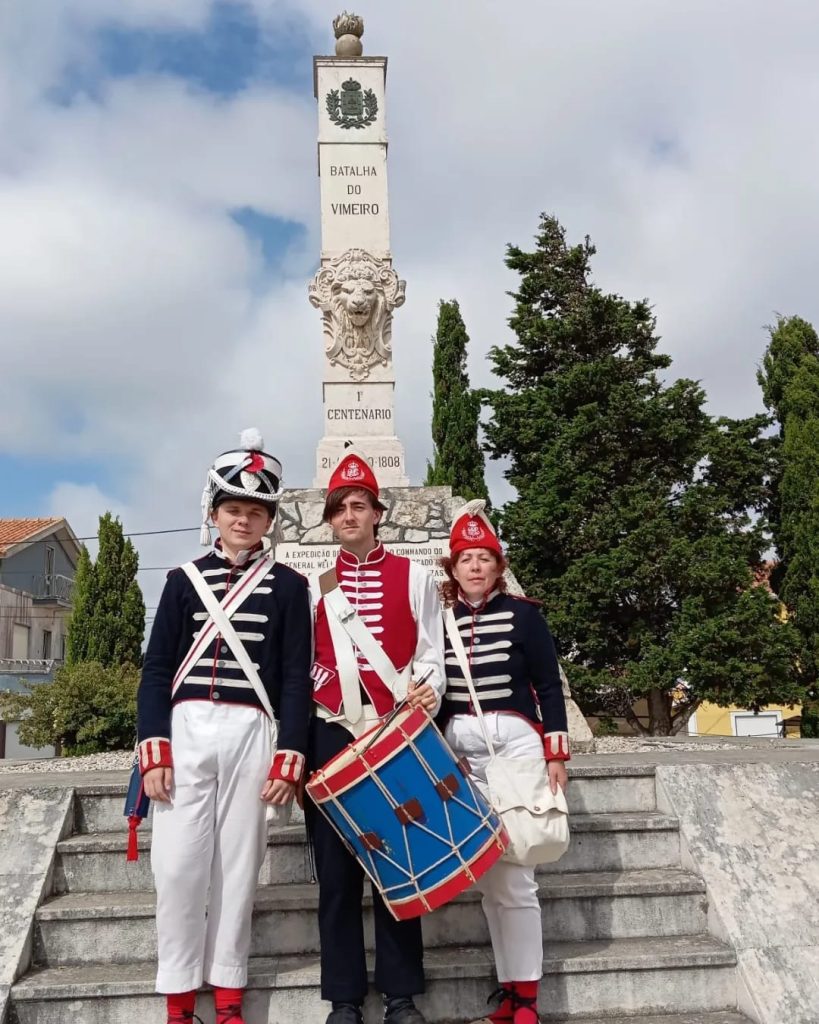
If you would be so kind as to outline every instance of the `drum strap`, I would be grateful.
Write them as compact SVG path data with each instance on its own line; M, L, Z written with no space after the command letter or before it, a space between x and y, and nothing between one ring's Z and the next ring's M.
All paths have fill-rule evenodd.
M324 600L330 630L338 666L346 717L353 725L360 719L362 711L358 663L355 652L356 648L398 701L406 697L412 666L411 661L402 672L398 671L382 647L361 619L339 585L335 570L328 570L319 577L319 587Z

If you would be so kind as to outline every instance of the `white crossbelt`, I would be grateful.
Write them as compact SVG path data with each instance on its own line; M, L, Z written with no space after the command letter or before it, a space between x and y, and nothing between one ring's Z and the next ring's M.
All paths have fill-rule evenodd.
M229 617L239 607L237 602L229 611L220 603L194 563L190 561L181 567L191 581L204 606L216 628L229 645L234 656L254 690L271 723L271 738L275 749L277 737L277 723L267 692L245 647L235 630ZM254 575L253 585L248 587L243 598L249 596L271 568L276 560L271 556L266 554L251 571ZM174 687L178 688L179 683L175 680ZM245 575L243 583L248 579Z
M412 661L400 672L394 665L389 657L359 616L339 585L333 570L323 575L319 581L326 609L328 625L335 654L342 694L344 719L358 731L363 716L365 722L377 719L377 713L369 711L370 706L362 703L358 662L356 648L390 691L396 701L402 700L407 694L412 672ZM331 589L324 590L324 581L336 583Z

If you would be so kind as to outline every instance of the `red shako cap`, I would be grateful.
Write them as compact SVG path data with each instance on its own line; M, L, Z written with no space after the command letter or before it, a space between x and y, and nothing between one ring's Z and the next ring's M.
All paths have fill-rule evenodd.
M483 548L493 551L502 557L502 550L497 535L491 522L485 514L485 500L476 499L463 506L456 515L450 534L450 556L453 557L463 550L471 548Z
M328 484L328 495L336 489L353 487L369 491L377 500L379 496L379 485L367 457L352 447L347 449L330 477Z

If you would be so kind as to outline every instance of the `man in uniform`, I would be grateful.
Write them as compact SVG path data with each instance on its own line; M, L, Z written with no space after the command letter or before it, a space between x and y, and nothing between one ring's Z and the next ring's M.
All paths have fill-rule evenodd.
M437 589L431 575L409 559L388 553L376 535L383 512L377 480L365 456L349 448L329 480L324 516L341 545L334 570L310 581L316 609L312 676L314 709L308 749L308 769L317 770L395 707L408 693L412 704L436 713L444 687L442 614ZM362 915L363 870L326 820L309 802L306 808L315 851L318 878L322 998L333 1004L326 1024L361 1024L367 983ZM386 1024L425 1024L411 997L424 990L423 955L420 919L395 921L373 885L375 937L375 987L383 994ZM365 652L352 642L325 597L337 586L396 670L385 680L371 667Z
M209 470L203 498L203 543L210 543L208 519L211 514L220 536L208 554L169 573L146 652L138 700L139 757L145 793L155 801L151 859L157 894L158 991L167 995L167 1024L193 1022L196 991L204 980L213 985L217 1024L242 1024L241 1003L247 976L252 905L267 841L265 802L282 807L292 799L303 772L310 712L311 613L306 579L276 561L266 539L277 511L282 471L279 462L265 452L257 430L244 431L239 448L220 455ZM272 713L279 721L277 749L273 749Z

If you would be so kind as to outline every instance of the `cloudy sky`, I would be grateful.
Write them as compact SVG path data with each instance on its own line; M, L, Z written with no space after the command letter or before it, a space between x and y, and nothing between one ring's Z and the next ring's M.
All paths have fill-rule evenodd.
M112 508L131 532L196 526L204 470L213 454L231 445L242 427L256 423L284 464L288 486L310 485L321 424L321 329L305 293L320 251L311 55L331 52L333 5L315 0L28 0L0 6L0 516L60 514L82 535L94 532L98 514ZM391 0L389 4L366 1L355 9L366 17L365 53L389 55L390 206L395 267L408 283L408 303L396 313L397 422L413 482L420 482L429 452L431 338L438 298L459 298L472 337L472 382L491 384L485 353L506 338L512 277L502 265L506 243L529 244L541 210L557 213L574 241L588 232L597 245L596 280L607 289L653 301L674 373L702 379L715 412L745 416L761 407L754 374L776 311L819 321L819 25L814 0L561 0ZM138 539L147 603L154 606L164 573L150 570L196 553L196 533ZM496 499L509 495L497 466L489 472Z

